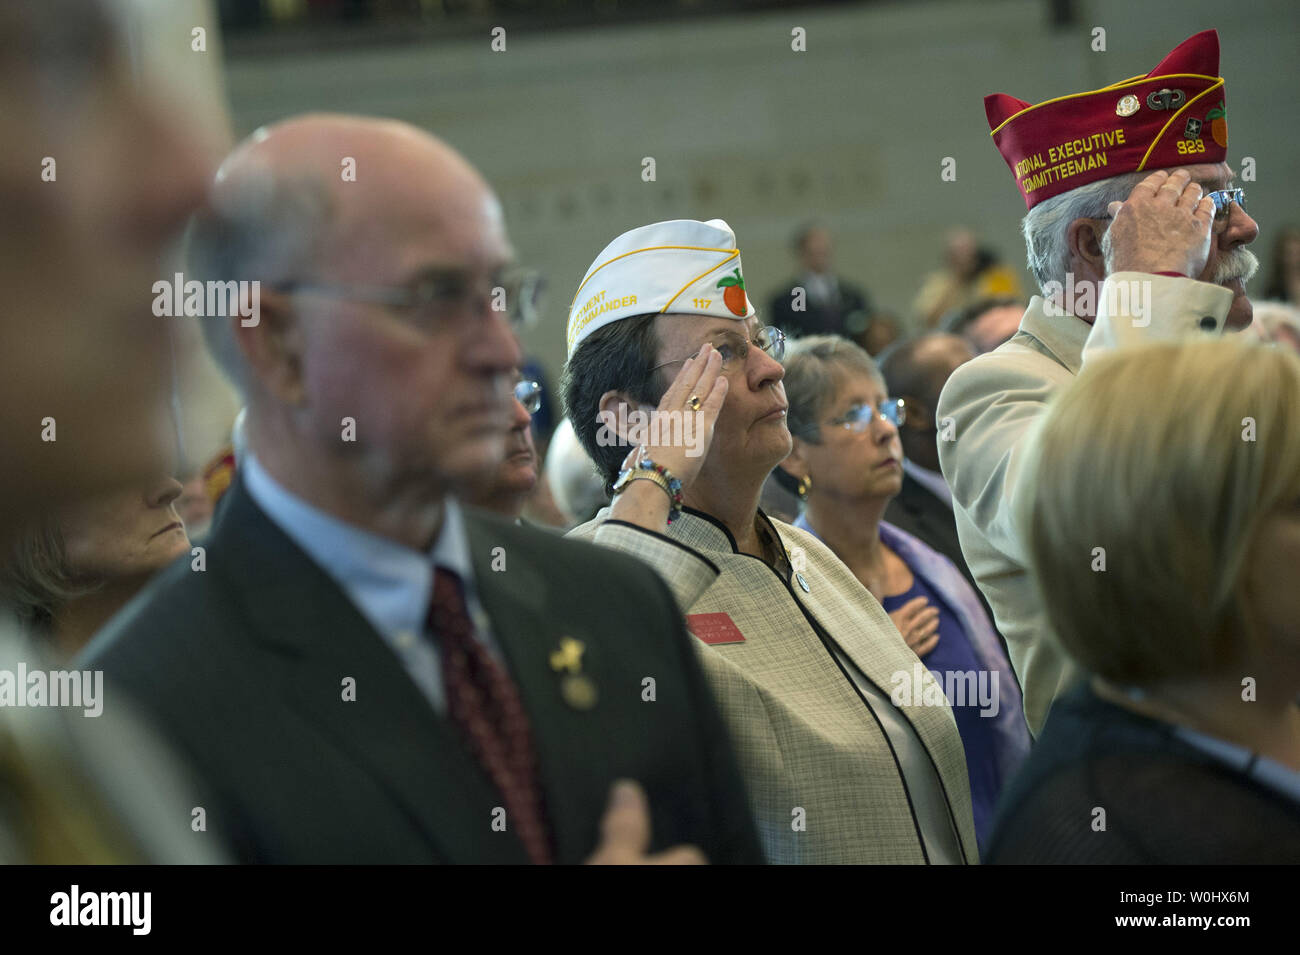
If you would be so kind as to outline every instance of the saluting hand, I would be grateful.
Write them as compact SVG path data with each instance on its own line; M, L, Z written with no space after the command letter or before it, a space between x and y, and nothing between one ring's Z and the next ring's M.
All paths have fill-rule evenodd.
M655 412L661 419L650 430L651 438L659 439L646 445L646 456L666 469L681 482L684 492L700 472L713 438L715 424L726 397L729 381L721 375L722 358L711 344L706 343L697 355L688 360L664 394ZM670 507L669 497L648 481L635 481L614 499L610 516L648 529L663 531ZM623 463L625 468L629 467L638 449L634 447ZM698 399L698 409L692 408L692 398Z
M645 445L647 456L673 473L682 483L684 489L689 486L701 469L711 443L716 422L726 397L728 380L721 375L722 359L711 343L706 343L696 356L686 360L681 370L662 396L655 413L661 417L656 435L653 428L651 435L660 439L657 443ZM682 428L677 428L675 419L679 414L683 423ZM692 409L692 398L698 398L698 410Z
M1184 168L1171 173L1158 170L1136 185L1125 202L1111 202L1108 211L1114 219L1102 243L1107 274L1119 271L1177 272L1195 279L1204 269L1208 259L1215 211L1213 201L1202 194L1201 188Z

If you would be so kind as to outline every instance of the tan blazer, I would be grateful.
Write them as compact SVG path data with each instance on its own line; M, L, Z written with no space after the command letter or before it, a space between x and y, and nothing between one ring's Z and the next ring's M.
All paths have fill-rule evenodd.
M688 510L661 535L609 519L607 509L569 534L636 555L660 572L697 633L701 630L693 615L725 612L735 624L744 642L697 646L702 665L731 734L768 860L780 863L922 863L927 861L897 760L884 732L818 635L833 641L888 698L904 673L911 680L918 661L878 602L830 550L811 534L772 520L792 568L802 576L807 592L792 574L788 580L763 561L737 552L731 534L715 520ZM920 698L898 708L915 731L910 743L914 757L932 764L942 791L933 794L946 808L945 825L953 825L965 862L979 861L963 747L949 706L941 691L924 706ZM940 686L921 665L923 685Z
M1090 356L1111 348L1202 333L1202 320L1209 319L1203 331L1221 333L1233 295L1227 288L1191 280L1138 273L1117 273L1106 280L1098 296L1098 317L1093 325L1071 315L1050 315L1041 296L1033 297L1016 335L997 349L958 367L944 387L937 409L941 469L951 489L959 539L968 565L992 609L1022 686L1027 723L1037 736L1052 700L1078 677L1075 668L1051 635L1029 571L1018 527L1017 501L1030 430L1056 392L1071 382Z

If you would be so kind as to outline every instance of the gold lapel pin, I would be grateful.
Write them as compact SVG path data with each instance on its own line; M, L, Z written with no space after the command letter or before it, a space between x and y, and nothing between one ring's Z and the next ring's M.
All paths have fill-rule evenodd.
M560 685L561 695L567 704L578 710L587 710L593 708L598 698L597 690L593 681L582 672L582 657L586 647L581 641L568 637L562 637L558 648L549 655L549 663L554 672L563 674Z
M550 654L550 667L557 672L567 671L575 674L581 671L581 659L586 647L581 641L566 636L561 639L558 649Z

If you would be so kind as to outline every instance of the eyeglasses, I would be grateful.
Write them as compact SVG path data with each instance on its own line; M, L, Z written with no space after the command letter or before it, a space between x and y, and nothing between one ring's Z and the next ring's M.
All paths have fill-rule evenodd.
M1245 196L1243 187L1211 191L1202 197L1209 198L1213 202L1215 210L1212 231L1216 234L1221 233L1226 227L1231 215L1231 207L1235 202L1244 212L1245 208ZM1094 217L1108 221L1114 217L1108 215Z
M485 303L492 311L507 312L511 323L518 329L532 325L537 318L544 281L538 271L511 266L488 277L474 277L471 273L456 269L432 269L422 272L417 278L403 286L351 285L309 282L289 282L278 285L276 289L288 294L312 294L352 302L385 306L407 312L409 324L429 332L445 329L475 310L475 306Z
M758 329L751 341L739 334L724 331L709 342L722 358L722 371L727 372L730 368L744 366L751 343L778 362L784 357L786 338L785 333L775 326L765 326ZM686 361L699 355L698 351L693 355L670 361L654 366L653 371L666 366Z
M1232 203L1236 203L1245 211L1245 188L1222 188L1205 194L1214 205L1214 232L1221 233L1227 226L1227 222L1232 215Z
M1231 205L1235 203L1245 210L1245 199L1243 187L1212 191L1206 195L1215 205L1215 225L1226 223L1231 213Z
M538 382L533 380L520 380L514 386L514 397L525 409L531 415L535 414L540 408L542 403L543 391L542 385Z
M844 414L827 423L831 426L841 427L856 433L865 432L877 416L891 423L896 427L901 427L906 420L906 406L904 398L882 401L878 410L871 405L866 403L853 406Z

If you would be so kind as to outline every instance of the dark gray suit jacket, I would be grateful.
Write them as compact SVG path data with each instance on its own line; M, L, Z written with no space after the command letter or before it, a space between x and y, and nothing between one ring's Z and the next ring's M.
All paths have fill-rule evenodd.
M453 727L432 708L383 641L335 583L264 515L237 480L228 493L207 545L205 572L193 571L189 559L173 563L94 639L77 666L105 670L107 706L114 692L126 692L142 705L205 782L209 827L229 839L240 861L299 863L522 863L528 860L514 832L492 830L492 810L502 802ZM611 781L628 776L645 786L653 813L653 850L693 842L716 863L763 861L728 737L699 669L682 619L660 578L630 558L472 512L465 513L479 596L530 716L558 862L579 863L595 848ZM548 658L565 635L584 642L583 669L599 690L594 709L567 706ZM643 701L643 679L654 678L656 701ZM343 700L344 678L355 679L356 701ZM506 569L491 569L497 546Z

